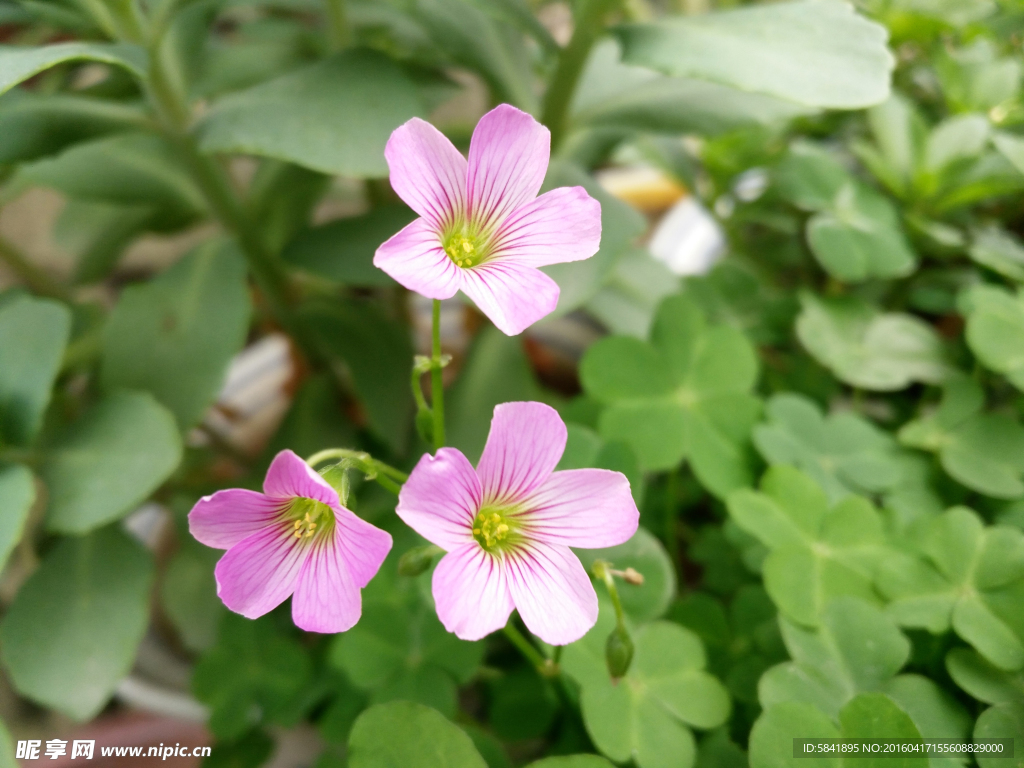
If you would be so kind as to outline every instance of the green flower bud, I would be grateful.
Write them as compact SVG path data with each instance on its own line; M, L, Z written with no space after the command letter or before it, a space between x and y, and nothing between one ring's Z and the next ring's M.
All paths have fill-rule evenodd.
M616 681L626 674L630 666L634 652L634 644L626 628L620 624L608 636L606 644L606 660L610 676Z
M413 548L403 554L399 561L398 571L401 576L410 577L418 576L429 569L435 556L444 551L432 544Z
M427 409L422 409L417 412L415 420L416 429L421 439L429 445L433 445L433 435L434 429L433 414L431 410Z

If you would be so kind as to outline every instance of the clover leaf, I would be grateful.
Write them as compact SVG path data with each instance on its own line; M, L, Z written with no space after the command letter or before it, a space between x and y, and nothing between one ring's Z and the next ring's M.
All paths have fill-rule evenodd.
M955 648L946 655L946 668L955 683L974 698L991 706L980 714L974 728L974 739L999 738L1014 738L1017 745L1024 742L1024 672L1007 672L992 665L973 649ZM1010 768L1020 768L1024 763L1024 754L1016 753L1011 763L1004 758L981 755L976 756L981 768L996 768L1001 765Z
M1007 415L981 412L985 396L977 383L959 375L946 383L941 404L934 413L905 424L898 433L898 439L904 445L937 453L943 468L950 476L970 489L998 498L1012 499L1024 496L1024 429L1017 420Z
M1002 374L1018 389L1024 390L1024 355L1021 351L1024 346L1024 298L1019 292L1015 295L1002 288L985 285L978 285L969 289L961 298L960 305L966 310L967 322L965 335L968 345L983 365L992 370Z
M796 324L797 335L810 354L842 381L852 386L875 391L893 391L902 389L915 382L938 384L948 375L948 367L940 339L932 328L920 319L904 313L883 313L858 298L846 297L824 299L805 291L800 298L803 309Z
M611 336L592 345L581 362L580 376L587 394L606 405L599 419L599 432L605 440L622 440L633 448L643 470L671 469L687 458L699 480L713 493L720 496L751 481L747 441L760 411L760 401L751 394L759 369L753 347L740 331L728 326L710 326L692 301L683 294L668 298L658 307L649 342L625 336Z
M851 494L881 492L894 486L900 479L899 467L894 463L896 444L892 438L869 422L853 413L839 413L824 417L814 401L800 395L786 393L773 396L766 406L767 423L754 427L753 442L763 457L771 464L790 464L798 467L822 487L833 502Z
M784 615L798 623L814 626L819 623L825 604L833 597L852 595L876 602L871 580L876 565L886 552L882 518L869 501L857 496L848 497L830 508L828 498L820 486L800 471L784 465L769 468L762 479L760 492L749 489L739 489L728 496L727 505L731 519L743 530L754 536L770 550L763 566L764 587Z
M729 696L724 686L705 670L706 661L704 649L698 637L687 629L669 622L657 621L644 625L634 633L635 654L628 673L615 684L610 680L605 663L605 641L615 624L613 611L603 600L598 622L583 639L565 648L561 665L581 686L581 708L586 728L598 749L613 761L624 762L633 759L640 768L690 768L696 758L696 745L690 728L711 729L725 722L730 712Z
M1024 598L1024 532L1005 526L986 527L974 511L958 506L925 523L916 538L916 551L895 552L880 564L877 574L877 587L889 600L888 611L902 626L924 628L936 633L952 629L991 662L1002 669L1024 668L1024 616L1018 607Z

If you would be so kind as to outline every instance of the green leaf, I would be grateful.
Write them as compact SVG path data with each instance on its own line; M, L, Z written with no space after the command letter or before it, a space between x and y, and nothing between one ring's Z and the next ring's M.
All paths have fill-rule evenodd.
M787 702L766 707L763 713L754 724L750 734L749 744L750 768L839 768L842 759L832 755L793 759L793 738L839 738L840 732L831 719L810 703Z
M993 664L1002 669L1012 670L1024 667L1024 627L1017 607L1024 596L1024 532L1005 526L985 527L976 513L958 506L927 522L918 533L916 552L895 554L880 563L876 577L878 588L889 600L888 611L903 626L925 628L936 633L952 629Z
M266 451L267 456L276 455L280 450L290 449L300 456L308 456L328 448L355 444L356 437L353 425L345 417L342 403L335 388L333 377L325 372L308 377L300 387L285 418Z
M701 80L664 76L643 67L631 66L620 62L620 47L615 40L603 40L593 49L573 99L571 112L573 125L624 129L660 133L693 133L713 135L751 124L764 125L779 124L801 115L812 114L814 110L763 94L754 93Z
M495 734L504 741L516 741L543 737L549 730L559 710L559 700L550 686L530 666L520 666L491 681L488 686L489 694L488 721Z
M974 231L968 254L973 261L1017 282L1024 282L1024 245L1011 233L996 226L990 226Z
M623 60L678 76L705 79L815 107L858 109L886 100L894 61L886 46L886 29L856 14L852 6L809 0L745 9L670 19L652 23L626 25L615 30L623 46Z
M391 205L376 208L363 215L341 219L303 231L288 244L282 254L283 259L294 266L320 276L349 285L364 286L377 286L394 285L394 281L381 270L373 266L372 260L377 248L415 218L415 214L404 205Z
M687 296L673 296L659 306L649 344L630 337L608 337L589 347L581 363L580 375L586 393L607 405L600 416L599 431L605 440L621 440L632 446L644 470L670 469L687 457L700 481L719 497L752 481L747 443L761 403L751 394L759 369L752 346L739 330L726 326L708 326L702 314Z
M777 465L769 469L762 480L760 493L746 488L735 491L726 500L730 516L742 529L757 538L771 550L763 566L765 587L782 613L793 620L811 626L818 624L827 603L834 597L849 595L873 602L872 574L887 552L882 519L871 503L861 497L850 496L829 508L825 492L805 474L785 465Z
M999 151L1020 173L1024 174L1024 138L1014 134L999 132L993 135L992 140L994 145Z
M213 240L201 245L156 278L142 285L125 288L105 326L101 383L107 389L129 388L149 391L174 414L183 432L197 424L222 388L230 359L244 346L251 312L245 261L234 242Z
M960 301L968 307L967 315L966 340L972 351L987 368L1003 374L1019 389L1024 390L1024 306L1024 298L1020 294L1014 295L1003 289L993 286L979 285L971 288Z
M18 764L15 757L15 746L10 734L3 722L0 720L0 768L19 768ZM596 767L601 768L601 766Z
M73 255L76 263L73 278L76 284L96 282L106 278L118 263L131 243L148 229L158 230L161 225L161 213L150 205L127 205L102 201L77 199L71 198L63 209L54 227L53 235L59 246Z
M409 385L413 352L408 328L385 314L376 304L358 299L309 300L300 310L300 316L311 330L328 357L343 361L363 405L370 429L396 449L402 449L408 438L409 417L414 406Z
M201 150L208 152L236 153L270 157L288 161L323 173L368 178L387 176L384 147L392 131L406 121L425 112L415 85L398 65L384 55L366 50L355 50L335 55L331 58L230 95L217 102L196 128Z
M484 644L462 641L446 631L432 610L417 599L402 601L391 599L365 601L361 621L350 630L337 636L330 649L330 662L345 673L355 686L371 692L374 703L399 698L405 698L434 706L447 716L454 717L456 710L456 683L464 684L474 677L484 654ZM426 684L417 687L418 680Z
M522 339L506 336L495 328L486 327L476 336L457 380L446 395L447 442L460 450L473 462L479 458L486 442L494 407L503 402L534 400L538 398L538 387L523 348Z
M899 441L905 445L939 453L941 465L949 475L967 487L997 498L1018 498L1024 495L1024 430L1017 420L1002 414L982 413L983 392L974 381L959 375L945 384L942 404L936 412L905 424L898 433Z
M865 693L856 697L845 706L839 716L843 738L921 739L922 735L907 714L899 708L893 700L881 693ZM856 764L871 768L928 768L928 758L923 755L909 755L905 757L894 758L887 756L872 757L859 759Z
M77 42L68 42L38 47L0 46L0 93L5 92L14 86L53 66L66 62L79 61L97 62L122 68L140 79L145 78L148 66L145 50L137 45L125 43L110 44Z
M604 646L608 634L614 626L614 614L604 603L597 623L585 637L565 649L561 665L582 685L581 708L587 731L601 752L616 762L625 762L632 757L641 768L690 768L695 758L696 749L690 726L705 729L717 727L728 718L730 707L728 693L718 680L706 672L704 650L698 636L678 625L659 621L645 625L634 633L635 655L627 675L613 685L604 666Z
M597 755L587 754L580 754L545 758L529 764L526 768L615 768L612 764L604 758Z
M303 708L296 703L311 680L312 666L308 655L299 643L276 632L271 622L265 619L254 621L224 611L217 637L217 643L204 654L196 665L192 681L193 692L200 701L210 707L209 728L218 739L231 740L240 736L262 719L291 725L302 716Z
M5 511L0 517L0 572L2 572L10 554L21 539L28 516L36 499L36 493L34 481L31 471L23 465L0 465L0 506Z
M816 144L803 140L794 142L772 173L772 182L784 198L799 208L809 211L822 211L830 208L840 191L854 183L854 178L830 151Z
M580 168L568 162L555 160L549 166L541 192L564 186L581 186L600 203L602 223L601 243L598 252L589 259L547 266L542 269L559 284L560 293L555 316L563 315L577 308L592 298L604 283L618 259L646 229L646 223L640 212L612 195Z
M995 705L981 713L975 725L974 739L1012 738L1015 746L1024 743L1024 705L1017 703L1008 703ZM1024 757L1016 747L1013 760L992 755L978 754L977 759L980 768L1020 768L1024 763Z
M888 199L863 185L844 186L836 197L830 209L811 216L807 224L807 237L812 253L831 276L846 282L861 282L870 278L889 279L908 275L917 267L917 260L900 227L898 211Z
M949 374L941 341L933 329L917 317L901 313L880 313L874 307L854 297L823 299L805 291L800 297L803 309L796 323L796 331L801 342L814 358L831 370L836 377L849 385L875 391L893 391L903 389L914 382L937 384Z
M436 711L422 705L411 702L392 702L371 707L361 715L353 727L349 743L348 764L351 768L476 768L488 768L467 734Z
M784 642L793 660L774 666L763 675L759 684L759 701L767 711L783 703L808 703L832 718L836 718L844 706L859 693L877 690L890 681L909 659L911 646L890 617L866 601L851 597L840 597L829 602L822 613L820 626L813 632L785 619L780 620Z
M993 665L975 650L967 648L954 648L946 655L945 664L950 676L957 685L973 697L988 704L1018 703L1024 705L1024 671L1008 672Z
M890 436L863 418L851 412L837 413L824 417L814 401L797 394L785 393L773 396L766 406L767 423L755 427L752 441L769 464L789 464L798 467L824 489L832 503L848 495L877 493L893 487L900 479L899 467L894 463L896 444Z
M28 444L40 429L44 412L49 402L53 384L58 372L71 327L71 315L67 308L55 301L19 296L0 305L0 441L21 445Z
M202 546L190 536L182 538L177 552L168 564L161 583L162 606L185 646L192 651L203 652L213 646L216 640L218 626L225 609L217 595L217 586L214 576L214 567L222 555L221 551Z
M21 166L17 177L27 183L51 187L72 197L135 206L146 205L158 209L161 214L154 225L161 229L175 229L192 222L207 212L206 200L188 172L174 148L160 136L147 133L123 133L73 145L58 155Z
M62 93L44 95L21 89L7 93L0 101L0 132L5 138L0 150L0 163L6 164L26 161L53 154L72 144L108 133L138 129L145 126L146 116L142 109L109 100Z
M617 586L624 610L633 619L639 622L645 622L661 617L675 598L677 578L671 559L659 539L641 526L627 542L610 548L591 550L580 550L575 552L588 572L595 559L607 560L618 570L632 567L644 576L643 585L633 585L620 581Z
M118 681L129 672L147 625L149 595L154 569L148 552L116 527L109 527L85 537L62 539L18 592L0 627L0 653L16 690L33 700L83 722L99 712L112 694Z
M48 445L40 472L49 494L47 526L50 530L69 533L83 533L119 518L143 502L176 468L181 457L182 443L172 414L146 393L120 392L108 396L63 431Z

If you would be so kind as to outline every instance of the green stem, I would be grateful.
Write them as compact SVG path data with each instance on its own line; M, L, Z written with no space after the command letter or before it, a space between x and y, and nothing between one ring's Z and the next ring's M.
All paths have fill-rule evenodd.
M570 41L560 52L554 74L543 99L541 122L551 130L551 149L556 150L567 134L569 109L580 77L593 46L602 34L606 15L615 4L617 0L580 0L574 19L575 27Z
M445 445L444 401L442 357L440 335L440 312L441 302L435 298L433 302L432 322L432 406L434 421L434 437L435 451Z
M373 458L370 454L363 451L353 451L349 449L327 449L323 451L318 451L306 460L306 464L314 468L319 464L336 459L340 460L345 459L354 462L353 466L357 466L359 470L368 474L378 474L402 482L409 480L409 475L383 462Z
M15 247L0 237L0 261L4 262L34 293L68 302L72 296L67 288L56 281L45 272L29 262Z
M340 50L348 46L351 41L351 34L345 0L326 0L331 43L334 50Z
M592 572L605 584L614 607L618 626L625 627L625 618L620 598L609 563L599 560L592 565Z
M543 677L556 677L559 673L559 669L553 661L544 657L540 652L515 626L510 619L504 628L504 633L513 644Z

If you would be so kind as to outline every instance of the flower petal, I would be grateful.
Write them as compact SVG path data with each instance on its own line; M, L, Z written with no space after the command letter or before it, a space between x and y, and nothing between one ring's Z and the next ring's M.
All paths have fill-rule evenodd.
M347 509L338 505L334 507L335 513L335 529L336 545L357 587L364 588L378 571L392 546L392 539L391 535L363 520Z
M258 492L244 489L226 489L202 498L196 503L188 516L190 534L200 542L210 547L221 549L228 549L251 535L273 523L281 514L286 503L280 499L273 498Z
M248 537L227 551L215 568L218 595L229 609L251 619L262 616L280 604L293 593L300 572L310 550L309 544L294 538L291 524L284 523L268 527Z
M461 288L474 302L481 311L505 334L511 336L517 335L534 323L552 312L558 304L559 286L550 277L535 268L519 264L511 260L495 259L476 267L463 270Z
M584 548L600 548L618 545L628 540L637 531L639 513L631 493L628 479L622 473L601 469L578 469L554 472L525 503L530 510L519 516L527 525L530 537L544 542Z
M461 271L444 252L439 236L427 219L421 218L412 222L390 238L377 249L373 260L373 264L406 288L433 299L446 299L454 295L460 287Z
M292 602L292 613L294 624L309 632L334 633L346 631L357 623L361 615L361 595L359 586L355 583L344 551L340 545L345 533L339 526L331 539L314 542L299 576Z
M452 550L472 541L472 521L482 503L483 494L479 478L468 460L460 451L452 448L440 448L435 456L423 455L400 492L396 513L404 522L429 541L446 550Z
M477 468L486 501L518 502L526 499L548 479L563 454L567 439L567 429L557 411L546 404L535 402L512 402L497 405L494 410L487 442Z
M486 231L498 226L510 213L534 198L538 194L547 171L550 153L550 132L530 115L503 103L483 116L474 130L469 151L467 182L467 201L468 217L473 226Z
M567 546L532 542L506 556L506 571L509 589L516 607L527 628L535 635L551 645L565 645L582 637L596 622L598 615L598 603L595 590L581 563Z
M333 506L338 504L338 494L317 472L291 450L283 450L276 455L269 468L264 481L264 491L268 496L280 499L288 499L297 497L308 498Z
M600 245L602 228L600 203L589 195L582 186L559 188L546 193L512 212L499 228L491 242L492 258L510 259L527 266L536 267L587 259L597 253Z
M432 589L438 617L447 630L464 640L477 640L505 626L514 607L501 560L485 551L477 543L471 542L451 551L440 560L433 574Z
M453 226L461 219L465 209L465 194L467 174L467 161L444 135L428 123L418 118L413 118L394 131L385 147L385 156L389 166L391 186L401 199L440 233Z

